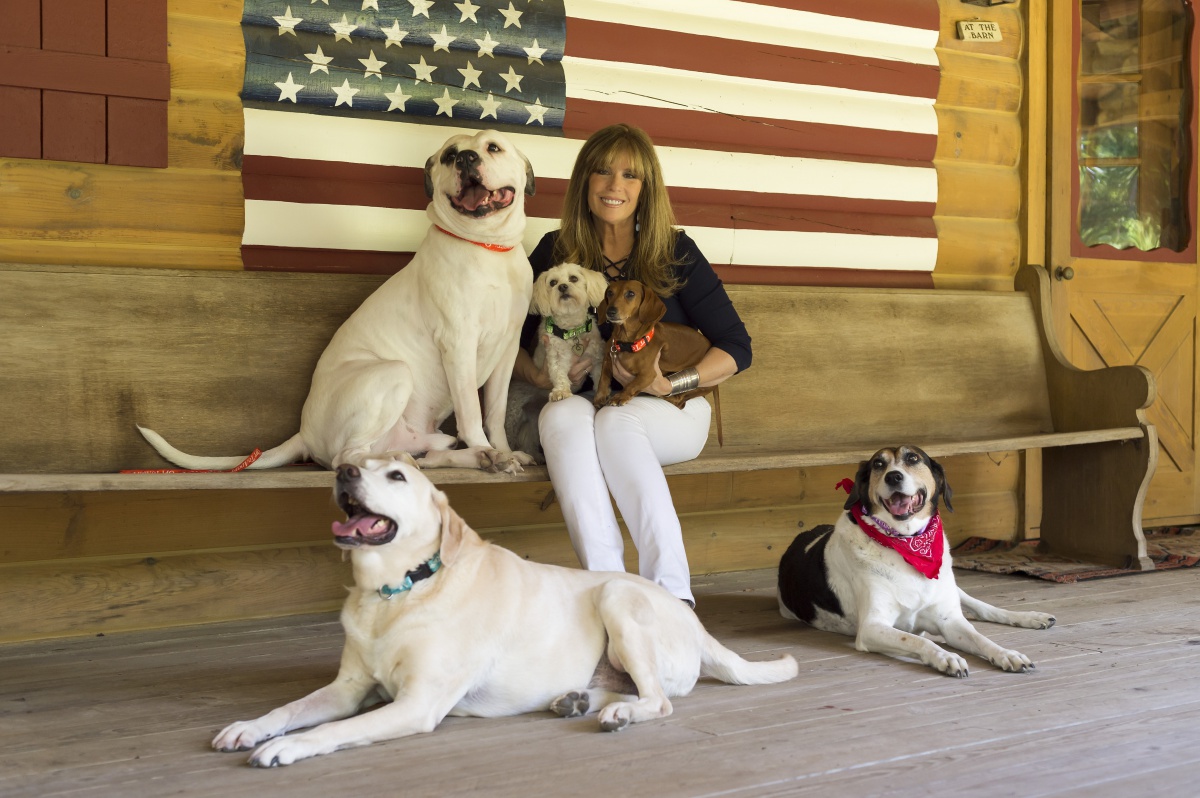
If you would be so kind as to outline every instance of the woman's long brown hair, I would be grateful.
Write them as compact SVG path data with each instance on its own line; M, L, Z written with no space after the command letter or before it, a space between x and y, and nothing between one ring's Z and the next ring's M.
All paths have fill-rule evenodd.
M669 296L679 289L680 283L671 268L676 265L674 253L677 231L673 212L654 145L646 133L637 127L621 123L602 128L587 139L575 161L563 206L560 230L554 252L556 263L574 262L599 271L604 271L604 260L600 238L593 223L587 199L590 176L602 168L610 167L619 155L628 155L635 175L641 179L642 185L635 217L638 230L625 272L629 278L641 281L661 296Z

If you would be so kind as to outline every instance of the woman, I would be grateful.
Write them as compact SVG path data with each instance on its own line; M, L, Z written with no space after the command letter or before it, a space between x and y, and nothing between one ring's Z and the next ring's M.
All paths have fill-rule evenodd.
M596 132L585 143L576 160L565 197L560 230L545 235L530 257L535 278L552 265L571 261L603 272L610 279L635 279L644 282L664 300L667 310L665 321L690 325L705 334L714 346L695 367L669 376L659 372L648 389L625 406L594 409L590 392L547 404L540 415L539 430L547 467L576 552L583 567L592 570L624 571L623 542L609 496L610 491L639 552L640 573L694 607L681 529L661 466L694 459L706 445L712 409L705 398L692 398L682 409L656 398L696 387L717 385L751 364L750 339L714 270L688 235L674 227L674 217L653 143L641 129L619 123ZM527 325L515 370L517 378L548 389L549 377L535 367L531 355L538 333L535 317ZM580 359L570 371L573 385L583 380L591 363ZM614 363L614 379L624 385L631 376Z

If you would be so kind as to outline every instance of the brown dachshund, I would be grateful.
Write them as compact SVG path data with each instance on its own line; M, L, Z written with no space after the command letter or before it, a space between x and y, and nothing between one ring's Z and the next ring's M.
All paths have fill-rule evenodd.
M711 346L707 338L698 331L685 325L660 321L666 312L666 307L659 297L638 281L614 281L608 287L603 301L597 309L597 317L615 324L607 344L608 354L604 361L594 400L595 406L623 405L650 385L655 377L653 365L658 352L662 353L659 365L662 374L670 374L698 363ZM635 377L621 392L611 397L612 362L615 358ZM663 398L680 407L691 398L712 393L713 387L704 387Z

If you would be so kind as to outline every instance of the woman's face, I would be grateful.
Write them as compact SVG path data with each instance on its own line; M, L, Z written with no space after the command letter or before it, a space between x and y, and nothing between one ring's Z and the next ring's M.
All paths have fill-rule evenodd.
M596 223L616 227L633 226L643 181L634 173L630 157L625 153L619 153L608 166L599 167L589 178L587 198L589 208Z

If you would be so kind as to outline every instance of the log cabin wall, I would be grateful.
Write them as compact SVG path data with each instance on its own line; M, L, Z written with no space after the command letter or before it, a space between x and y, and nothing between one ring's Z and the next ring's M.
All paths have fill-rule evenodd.
M40 611L9 620L0 630L0 641L83 634L330 609L340 604L349 572L327 540L335 509L323 491L209 492L34 494L0 496L0 602L9 607L37 605ZM244 137L241 101L244 61L241 2L234 0L168 0L169 77L167 166L161 170L0 157L0 262L108 268L242 269L243 192L240 172ZM935 109L938 123L935 287L1009 290L1022 257L1022 63L1024 36L1023 3L988 8L940 0L940 83ZM773 566L798 529L833 520L841 504L832 488L846 469L828 468L679 478L671 483L695 574ZM448 490L457 509L486 536L534 560L575 565L557 506L541 509L548 485L523 484ZM947 531L957 540L972 534L1011 539L1029 527L1021 457L1010 451L947 460L959 511L947 519ZM958 40L955 25L966 18L999 22L1002 42L974 43ZM626 545L631 569L636 567L632 545Z

